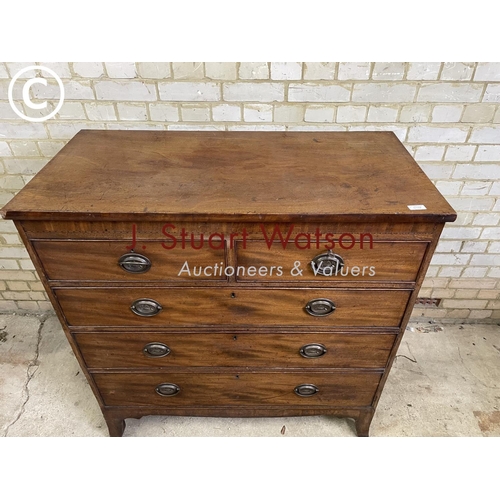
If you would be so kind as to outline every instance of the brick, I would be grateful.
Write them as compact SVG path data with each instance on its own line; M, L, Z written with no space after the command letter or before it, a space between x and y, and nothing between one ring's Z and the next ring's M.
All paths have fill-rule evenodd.
M436 253L440 253L459 252L462 245L462 241L439 241L438 245L436 249Z
M35 268L31 260L29 259L20 259L18 260L19 262L22 270L35 270Z
M7 284L9 290L12 291L23 291L30 290L30 288L27 283L19 281L8 281Z
M118 116L120 120L135 121L147 121L148 119L146 105L137 103L136 104L118 103L117 108Z
M483 198L468 196L462 197L448 197L448 201L456 211L475 211L473 212L486 211L491 210L494 203L494 197L481 197Z
M441 63L433 62L412 62L408 64L407 80L437 80L441 66Z
M474 81L500 81L500 62L478 62L476 70L474 77Z
M228 130L233 131L285 131L286 129L285 125L267 124L261 124L243 125L237 124L239 125L228 125Z
M471 279L451 279L448 288L473 289L494 289L497 282L496 280L489 280L487 279L479 281Z
M467 81L470 81L473 73L475 64L470 62L444 62L440 78L442 80Z
M334 113L335 109L332 107L327 107L319 105L311 105L306 107L304 121L309 122L319 122L330 123L334 121Z
M453 294L455 299L475 299L477 296L477 292L479 291L472 289L468 289L470 290L458 290ZM453 290L450 291L453 293Z
M137 78L137 72L135 68L135 63L131 62L108 62L103 64L105 65L107 74L111 78Z
M13 158L11 159L4 159L4 163L6 168L6 172L12 174L21 174L32 175L38 173L46 164L48 160L42 159L21 159Z
M344 106L338 106L337 111L336 119L337 123L349 123L364 122L366 118L368 108L365 106L353 106L348 105Z
M211 82L201 82L197 83L189 82L163 82L158 85L159 89L160 99L166 101L193 101L197 102L208 101L220 101L221 97L220 87L219 84Z
M201 79L204 77L204 73L203 62L172 62L173 75L175 79Z
M441 83L423 83L418 92L417 99L418 102L477 102L479 101L484 87L480 84L456 83Z
M90 103L85 103L85 109L89 120L96 121L113 121L117 120L114 104L93 102Z
M218 80L236 80L237 76L236 63L232 62L205 62L205 76L208 78Z
M495 226L499 224L500 224L500 214L490 213L486 214L477 214L474 218L473 225L476 226Z
M245 104L244 109L244 122L271 122L272 120L273 106L266 104Z
M465 300L449 299L445 299L442 303L442 307L450 309L483 309L486 307L488 300L471 300L469 299Z
M22 189L25 185L22 178L18 175L8 175L0 177L0 189L14 190L18 190Z
M500 195L500 182L494 182L489 193L491 195Z
M353 125L349 126L349 131L392 131L398 138L403 143L406 139L407 131L406 127L399 126L395 125L386 124L382 125Z
M27 139L31 138L38 139L46 139L47 137L46 129L42 123L33 123L29 122L17 123L12 123L0 122L0 136L3 140L8 139Z
M485 277L487 269L489 268L485 267L473 267L469 266L465 268L462 274L463 279L464 278L481 278ZM459 297L462 298L466 298L464 297ZM458 296L458 291L457 294Z
M225 83L223 86L223 92L224 100L229 101L260 102L280 102L284 100L284 85L281 83Z
M13 154L18 157L27 156L39 156L40 154L37 145L36 141L12 141L10 144L10 148L12 151L9 157Z
M336 67L336 63L332 62L311 62L309 63L304 63L304 79L309 80L334 80L335 76Z
M0 63L0 78L5 78L5 79L9 78L9 76L5 63Z
M376 83L355 83L353 91L352 100L354 102L404 102L413 101L416 91L416 86L408 84Z
M482 102L500 102L500 84L488 84L485 93L483 97Z
M289 131L306 131L304 132L311 131L345 131L348 129L343 126L333 125L327 124L329 125L287 125L286 129Z
M465 182L463 187L461 191L461 195L465 195L478 196L487 194L491 186L491 182ZM475 204L474 207L475 209Z
M12 259L0 259L0 269L11 270L15 270L19 269L19 266L16 260ZM4 286L4 288L0 288L1 289L5 289L5 286L2 281L1 283L0 281L0 285Z
M449 127L428 126L424 125L417 125L409 129L408 142L426 142L449 143L464 142L467 136L468 131L467 128Z
M302 77L302 63L298 62L271 62L271 80L300 80Z
M479 146L476 152L475 161L496 161L500 160L500 145L498 146Z
M436 187L440 192L443 196L450 195L458 195L463 184L462 182L454 181L439 181L436 183Z
M433 265L461 266L465 266L469 261L471 256L470 254L456 253L458 254L448 253L446 254L434 254L432 258L431 263Z
M442 288L438 288L433 290L429 293L425 295L419 293L419 296L426 297L430 296L432 298L442 298L440 299L449 298L453 298L455 295L455 290L446 289Z
M470 264L480 266L500 266L500 254L484 254L480 255L476 254L477 255L473 255ZM485 285L483 288L487 288ZM489 287L492 288L494 287Z
M68 123L60 122L53 122L46 125L52 139L69 139L73 137L78 132L83 129L103 129L105 124L100 124L85 122L72 122Z
M213 124L209 125L197 124L172 124L168 126L168 130L179 130L202 131L221 131L225 130L225 125L217 125Z
M304 110L302 106L292 105L276 105L274 109L274 122L299 122L303 121L304 114Z
M179 112L178 105L174 104L158 103L149 104L149 108L150 116L152 121L167 122L175 122L179 121Z
M441 237L443 239L450 239L454 240L463 239L475 239L479 237L481 233L481 228L463 227L451 226L444 228Z
M8 143L4 141L0 141L0 155L1 157L12 156L13 154L13 150L11 150L11 147L9 147Z
M445 146L421 146L417 148L415 155L415 160L432 161L441 160L444 154Z
M493 311L489 310L472 310L470 313L469 318L472 319L486 319L492 316Z
M98 78L104 75L104 70L103 66L101 62L74 62L73 65L73 72L78 76L90 78Z
M0 270L0 280L6 280L4 281L14 280L19 281L17 280L24 281L36 281L37 279L34 274L34 273L26 271L6 271Z
M367 62L339 62L338 77L339 80L368 80L370 75L371 63Z
M435 106L432 112L432 122L458 122L463 112L464 106L450 105L439 105Z
M423 163L419 165L429 178L434 179L446 179L450 177L453 170L453 166L448 164L439 163L429 164L425 164Z
M413 122L416 123L426 122L430 121L431 110L431 106L427 104L412 104L408 105L404 105L401 109L400 117L399 120L400 122L409 123Z
M96 95L98 100L125 101L156 101L156 90L154 85L138 81L121 81L117 82L113 81L100 81L95 83L95 87Z
M455 179L470 179L487 180L500 179L500 165L488 164L460 164L455 167L455 170L452 176Z
M40 310L43 311L53 311L53 309L51 303L48 301L42 301L44 302L39 301L38 304Z
M443 266L442 268L441 266L439 273L439 277L454 277L456 278L460 276L462 270L462 266Z
M478 293L477 298L482 299L487 299L494 300L499 298L500 296L500 292L495 290L479 290Z
M26 67L36 65L36 63L32 62L5 62L7 68L12 79L19 71L20 71ZM24 80L35 77L36 75L34 70L30 70L24 73L19 79Z
M210 108L198 105L187 104L183 104L181 107L181 116L183 121L210 121Z
M0 302L0 310L6 312L18 310L18 308L15 302L13 301L7 300L3 300L1 301Z
M214 121L241 121L241 109L239 105L227 104L219 104L212 107L212 115Z
M372 77L373 80L402 80L404 75L405 69L405 64L401 62L375 62Z
M94 94L89 81L77 81L74 80L64 83L65 97L65 101L72 100L94 100ZM32 93L34 98L42 100L59 100L60 96L60 89L58 85L50 83L46 86L42 85L37 85L32 87Z
M463 243L461 251L463 252L476 253L481 253L485 252L488 243L484 241L465 241Z
M1 234L8 233L12 233L17 234L17 230L13 222L14 221L0 219L0 232Z
M500 239L500 228L498 227L487 227L482 230L481 237L483 239L490 239L495 240Z
M67 78L71 78L71 73L68 62L42 62L38 64L52 70L62 79ZM43 70L40 72L41 76L48 79L54 77L47 71Z
M22 245L22 242L19 236L15 234L4 234L6 235L2 235L2 237L5 241L6 245Z
M57 114L56 117L62 120L86 120L87 116L85 114L84 109L82 103L78 102L65 101L61 109Z
M241 62L239 69L239 78L244 80L251 79L269 79L269 68L267 62Z
M385 106L370 106L369 108L367 120L369 122L395 122L398 114L398 109L396 108Z
M472 159L477 146L469 145L461 145L459 146L451 145L447 146L447 150L445 156L445 161L468 161Z
M291 102L345 102L349 101L350 94L350 90L344 86L332 84L321 84L308 83L304 84L289 84L288 99Z
M470 137L469 142L473 143L488 144L500 144L500 126L486 126L484 127L477 127L473 129Z
M171 77L170 64L167 62L140 62L136 64L138 74L143 78L150 79L163 79Z
M466 105L464 114L461 120L462 122L477 123L484 123L488 122L492 120L495 112L495 105L489 104L474 104L470 105Z
M500 105L497 110L493 119L493 123L500 123Z

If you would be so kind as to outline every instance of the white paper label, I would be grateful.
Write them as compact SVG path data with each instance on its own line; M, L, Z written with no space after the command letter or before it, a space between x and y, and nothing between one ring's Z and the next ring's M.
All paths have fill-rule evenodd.
M425 205L408 205L408 209L413 210L426 210L426 209Z

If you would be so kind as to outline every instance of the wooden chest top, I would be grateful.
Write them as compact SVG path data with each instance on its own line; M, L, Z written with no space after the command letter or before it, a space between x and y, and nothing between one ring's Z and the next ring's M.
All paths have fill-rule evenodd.
M157 220L173 215L178 219L205 220L213 219L247 221L272 220L321 220L335 216L385 218L390 216L402 221L406 219L443 222L455 220L454 211L436 189L392 132L200 132L83 130L77 134L15 198L3 208L2 215L9 219L92 220L130 220L138 216L145 220ZM423 205L425 209L408 208Z

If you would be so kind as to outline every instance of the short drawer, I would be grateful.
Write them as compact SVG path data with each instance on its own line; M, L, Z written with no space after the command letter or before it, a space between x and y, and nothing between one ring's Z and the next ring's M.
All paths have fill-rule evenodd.
M335 372L321 373L305 371L297 372L271 372L250 373L236 370L231 373L158 373L151 374L135 373L92 374L105 404L111 406L129 405L182 407L183 406L252 405L292 405L367 406L371 404L383 372ZM296 391L307 394L299 396ZM162 392L171 395L161 395Z
M235 287L173 288L131 287L104 288L54 289L69 326L115 326L134 327L163 326L167 327L180 326L224 325L231 326L312 326L316 327L349 326L398 327L412 290L364 290L320 288L267 289L251 289ZM140 316L132 310L141 311L152 316Z
M369 282L392 281L415 281L427 246L427 242L387 241L374 241L372 246L365 244L362 249L357 243L351 249L343 248L328 250L324 249L325 241L318 248L300 249L290 245L285 248L275 243L269 248L265 241L249 241L244 244L237 241L237 281L310 281L314 280L325 281L365 281Z
M388 359L396 337L396 334L308 334L244 333L240 334L124 333L76 333L75 338L89 369L107 368L122 369L132 368L183 367L237 367L242 366L276 368L298 367L303 368L325 367L338 368L385 368Z
M140 241L132 253L127 247L131 241L54 241L34 240L33 245L42 263L48 279L53 280L98 281L168 281L191 280L227 280L222 273L201 273L197 277L193 273L181 272L186 261L190 267L204 268L216 264L223 265L225 261L225 248L213 249L207 246L198 250L191 248L181 248L165 249L159 241Z

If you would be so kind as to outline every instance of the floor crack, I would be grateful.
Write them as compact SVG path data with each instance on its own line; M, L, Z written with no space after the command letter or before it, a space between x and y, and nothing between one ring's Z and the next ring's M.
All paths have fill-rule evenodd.
M41 317L39 327L37 333L37 340L34 357L28 364L26 372L27 375L25 384L23 386L24 401L22 402L21 407L17 415L12 422L8 424L4 433L4 437L7 437L11 427L15 425L21 417L25 411L25 408L30 398L29 387L30 382L38 370L38 361L40 349L42 330L46 321L51 315L48 314Z

